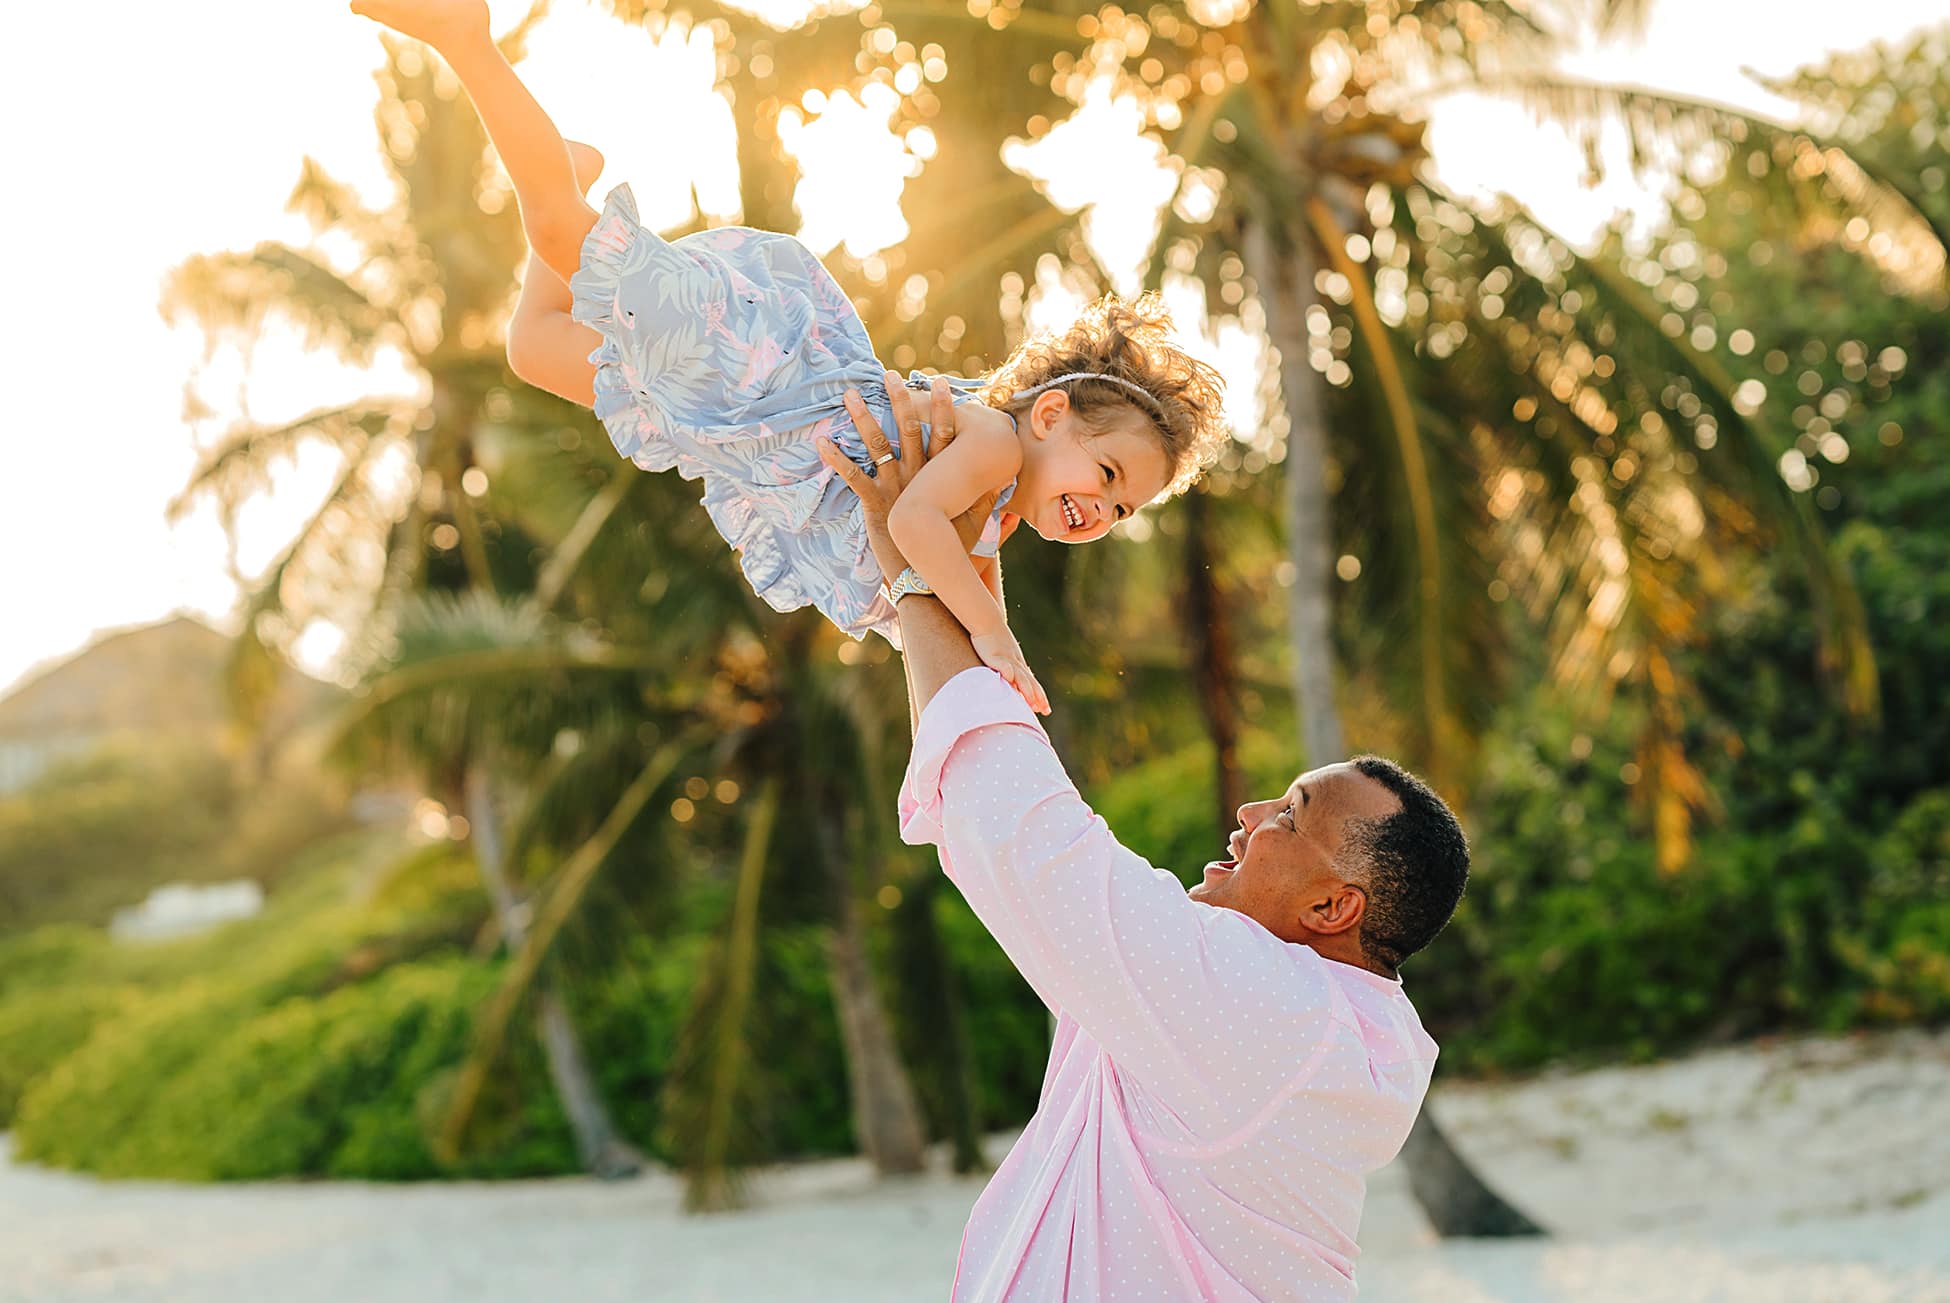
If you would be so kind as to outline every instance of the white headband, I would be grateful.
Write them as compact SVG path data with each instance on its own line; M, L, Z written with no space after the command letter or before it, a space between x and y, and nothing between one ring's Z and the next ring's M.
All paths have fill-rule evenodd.
M1117 377L1095 372L1072 372L1058 376L1014 393L1011 398L1020 398L1035 394L1047 388L1070 381L1083 379L1103 381L1120 387L1137 396L1162 418L1165 414L1162 406L1154 396L1137 384Z

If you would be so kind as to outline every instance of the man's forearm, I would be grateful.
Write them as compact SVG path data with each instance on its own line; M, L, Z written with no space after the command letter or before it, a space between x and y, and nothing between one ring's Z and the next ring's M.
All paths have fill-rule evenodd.
M908 683L912 726L917 725L920 715L937 692L959 673L982 664L965 629L936 597L916 594L901 598L897 608L900 624L904 662Z

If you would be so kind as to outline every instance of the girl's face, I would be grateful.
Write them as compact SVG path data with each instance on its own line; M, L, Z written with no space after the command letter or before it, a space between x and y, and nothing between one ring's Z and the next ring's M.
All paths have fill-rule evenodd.
M1046 540L1079 544L1102 538L1110 528L1159 495L1167 485L1169 470L1164 451L1146 419L1133 409L1106 433L1093 434L1082 425L1064 394L1053 392L1039 396L1029 411L1019 418L1024 444L1024 463L1016 491L1007 507Z

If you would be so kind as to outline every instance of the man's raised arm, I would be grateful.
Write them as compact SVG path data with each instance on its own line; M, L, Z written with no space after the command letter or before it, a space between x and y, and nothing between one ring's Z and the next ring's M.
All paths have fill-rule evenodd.
M843 400L878 471L873 476L861 471L830 441L819 448L822 458L859 496L870 544L886 579L894 580L907 566L886 527L887 515L904 488L928 458L911 396L894 372L885 377L891 407L901 435L899 454L893 453L890 441L857 392L849 390ZM913 728L926 704L958 673L981 664L966 631L939 601L922 593L903 598L897 606ZM952 392L944 381L936 380L930 394L930 427L937 453L956 437ZM979 535L993 504L993 496L976 504L956 522L964 546L970 546Z
M1179 1120L1209 1140L1243 1125L1302 1074L1333 1032L1337 997L1320 957L1304 947L1290 947L1242 915L1193 903L1177 880L1121 846L1079 795L1021 696L978 660L964 630L941 604L922 595L902 598L898 610L916 736L900 802L904 839L939 845L944 871L1048 1007L1071 1018L1110 1053L1119 1068L1157 1094ZM903 392L892 403L902 429L902 454L871 479L832 448L825 459L861 495L870 538L885 573L896 575L905 565L884 530L884 513L918 465L920 440ZM861 404L853 415L872 456L886 454L886 439ZM937 386L932 417L937 445L953 423L945 389Z

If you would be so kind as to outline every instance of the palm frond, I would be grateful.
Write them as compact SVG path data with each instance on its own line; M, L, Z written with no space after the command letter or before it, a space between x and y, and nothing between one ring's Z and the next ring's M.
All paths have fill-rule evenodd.
M613 646L571 636L526 602L505 600L481 591L458 595L430 594L403 603L391 643L336 722L330 751L342 760L405 758L438 767L479 749L528 756L544 756L563 727L596 727L617 710L641 708L633 678L668 665L662 653L647 648Z
M1714 101L1633 85L1605 84L1546 71L1528 70L1487 75L1470 82L1465 89L1513 100L1527 107L1538 120L1566 127L1586 141L1588 154L1596 158L1597 137L1608 122L1625 128L1635 168L1646 170L1658 161L1674 162L1720 142L1761 147L1772 154L1784 180L1804 189L1825 179L1844 216L1862 216L1874 230L1889 236L1891 252L1879 259L1898 282L1913 293L1941 289L1950 263L1950 228L1934 216L1913 181L1894 169L1878 168L1869 152Z
M234 719L248 727L260 723L277 685L278 677L285 664L279 649L274 649L265 637L265 623L285 610L285 589L287 578L304 565L311 548L327 527L327 522L347 512L353 499L365 493L362 477L373 456L373 444L355 453L321 503L258 582L244 607L238 634L225 665L224 679Z
M369 363L378 347L400 338L396 318L389 305L357 285L312 254L278 242L264 242L248 253L227 252L192 256L171 271L165 281L160 307L165 321L173 325L188 317L213 338L253 338L269 316L284 319L297 327L308 347L325 349L353 365Z
M369 400L340 407L312 411L291 422L273 426L247 424L230 432L223 440L203 453L183 488L169 502L165 511L170 522L180 521L201 497L208 496L231 507L270 487L270 467L293 459L304 442L315 439L333 445L348 458L348 464L365 464L382 445L382 436L407 414L400 403L373 404Z
M602 532L630 496L644 481L643 473L632 464L624 463L613 472L610 480L595 497L591 498L568 532L551 551L537 578L531 600L544 611L552 608L562 591Z
M371 259L395 254L403 242L396 215L376 213L362 201L353 187L331 176L317 160L307 154L301 165L299 178L286 202L286 210L305 218L316 233L336 232L348 235L355 240Z
M528 42L537 26L548 14L551 0L531 0L531 4L521 19L496 40L496 44L503 56L511 63L519 63L526 57Z
M1654 0L1594 0L1600 29L1606 35L1636 37L1643 34L1651 18Z
M1879 711L1879 683L1861 598L1845 567L1826 544L1825 532L1806 495L1792 491L1777 469L1777 457L1792 442L1774 430L1764 408L1745 414L1734 400L1735 383L1717 359L1659 328L1660 311L1643 290L1602 259L1577 259L1567 280L1609 311L1614 327L1649 361L1656 359L1714 405L1721 444L1729 456L1701 458L1701 469L1712 475L1739 467L1732 479L1743 490L1742 499L1770 525L1784 533L1796 548L1819 607L1825 660L1839 680L1845 705L1857 717L1872 717Z

